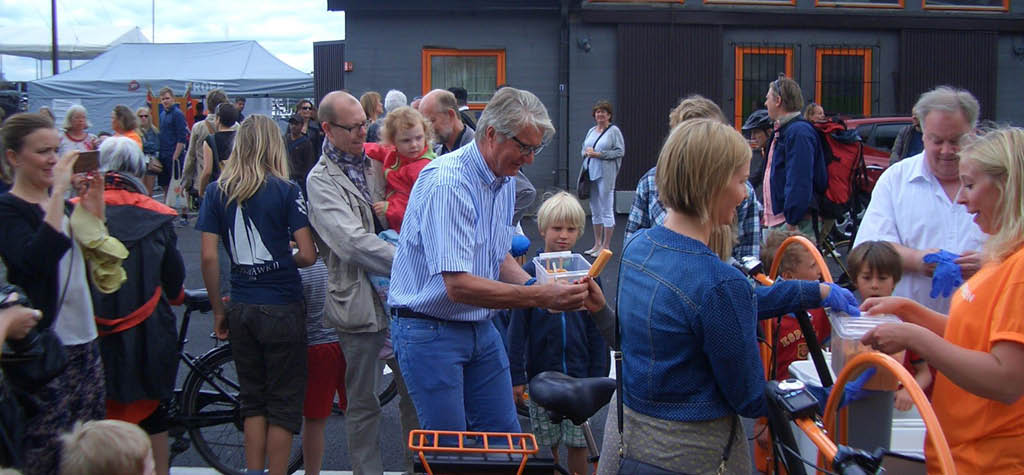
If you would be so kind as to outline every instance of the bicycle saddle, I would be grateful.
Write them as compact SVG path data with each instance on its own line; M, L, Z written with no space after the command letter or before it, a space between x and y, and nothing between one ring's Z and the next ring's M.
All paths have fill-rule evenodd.
M574 378L557 371L545 371L532 378L529 384L529 397L539 406L562 417L570 419L576 425L582 424L608 403L616 388L616 380L605 377L583 378Z
M184 289L185 294L184 303L187 309L203 313L211 311L212 309L207 290L205 289Z

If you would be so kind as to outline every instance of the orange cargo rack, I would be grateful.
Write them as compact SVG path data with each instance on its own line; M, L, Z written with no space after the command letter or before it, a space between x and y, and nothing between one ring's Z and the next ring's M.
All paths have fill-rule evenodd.
M539 451L534 434L530 433L512 433L490 432L423 430L415 430L410 432L408 444L409 449L417 454L428 474L434 475L426 459L425 453L470 454L496 454L523 455L516 475L521 475L524 469L529 456L535 454ZM457 437L458 445L450 446L443 446L438 443L441 436ZM469 437L482 439L482 447L466 447L466 440ZM491 439L499 439L502 445L495 447Z

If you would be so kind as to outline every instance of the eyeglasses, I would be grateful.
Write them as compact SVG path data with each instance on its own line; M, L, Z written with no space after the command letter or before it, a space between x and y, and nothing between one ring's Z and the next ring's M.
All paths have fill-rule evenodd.
M314 108L311 106L304 106L299 109L301 110L311 110Z
M543 143L539 145L535 146L528 145L523 142L514 136L507 136L510 138L519 146L520 152L523 156L533 154L535 155L540 153L544 148L546 144Z
M334 126L340 127L350 133L351 133L355 130L368 128L372 122L370 120L366 120L362 122L351 126L347 126L332 122L327 122Z

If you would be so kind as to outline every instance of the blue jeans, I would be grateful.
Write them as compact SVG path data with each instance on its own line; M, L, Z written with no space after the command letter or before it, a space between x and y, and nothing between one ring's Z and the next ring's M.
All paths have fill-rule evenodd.
M470 322L458 322L412 318L393 318L391 322L392 340L407 387L423 429L434 430L501 432L520 433L521 429L513 399L508 357L499 333L490 321Z

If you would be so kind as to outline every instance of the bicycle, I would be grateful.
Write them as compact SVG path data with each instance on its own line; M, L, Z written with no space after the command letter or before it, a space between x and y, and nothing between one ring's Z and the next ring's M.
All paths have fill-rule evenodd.
M553 472L569 475L569 471L553 458L533 457L540 450L532 433L498 433L492 432L415 430L410 433L408 447L415 455L414 472L455 474L466 473L507 473L549 475ZM574 378L555 371L546 371L535 376L529 383L529 395L536 404L547 411L553 423L568 419L582 427L590 456L588 461L596 466L600 453L589 424L589 419L608 403L617 386L613 378Z
M955 470L945 437L923 391L905 368L890 356L872 351L857 355L850 360L833 383L823 352L806 312L795 312L813 362L823 386L833 388L823 412L825 419L821 420L817 417L818 401L802 382L791 378L781 382L769 381L766 393L769 404L768 429L771 436L774 463L782 462L787 473L793 475L806 475L805 465L813 467L817 471L828 473L828 465L842 475L856 475L884 471L889 460L898 460L896 464L902 464L896 473L907 473L911 470L924 472L924 459L896 453L880 447L871 453L844 445L846 434L841 432L838 444L828 437L836 432L835 416L843 392L834 388L844 388L846 383L868 366L875 365L891 371L908 391L926 424L928 436L936 449L942 473L953 474ZM818 447L819 455L817 463L802 458L798 453L790 420ZM789 245L798 244L804 246L823 267L823 259L810 241L802 237L791 237L784 241L778 250L769 274L774 277L777 271L779 258ZM765 285L772 285L772 278L760 273L760 268L751 268L751 277ZM767 341L771 341L772 333L769 325L763 329ZM766 349L762 351L763 362L773 361ZM823 278L832 282L830 272L822 267ZM777 472L777 465L771 465L767 473ZM845 413L840 417L845 421Z
M174 391L174 395L168 402L169 434L174 440L171 445L171 459L185 452L192 446L209 465L222 473L243 475L245 466L243 418L238 397L239 387L234 367L230 344L219 340L211 333L215 346L198 357L185 351L192 312L209 313L212 309L206 289L185 290L184 311L178 334L177 353L179 358L189 369L182 386ZM383 364L383 370L378 397L383 407L397 395L396 384L389 368ZM288 474L303 468L301 438L295 437L288 466Z

